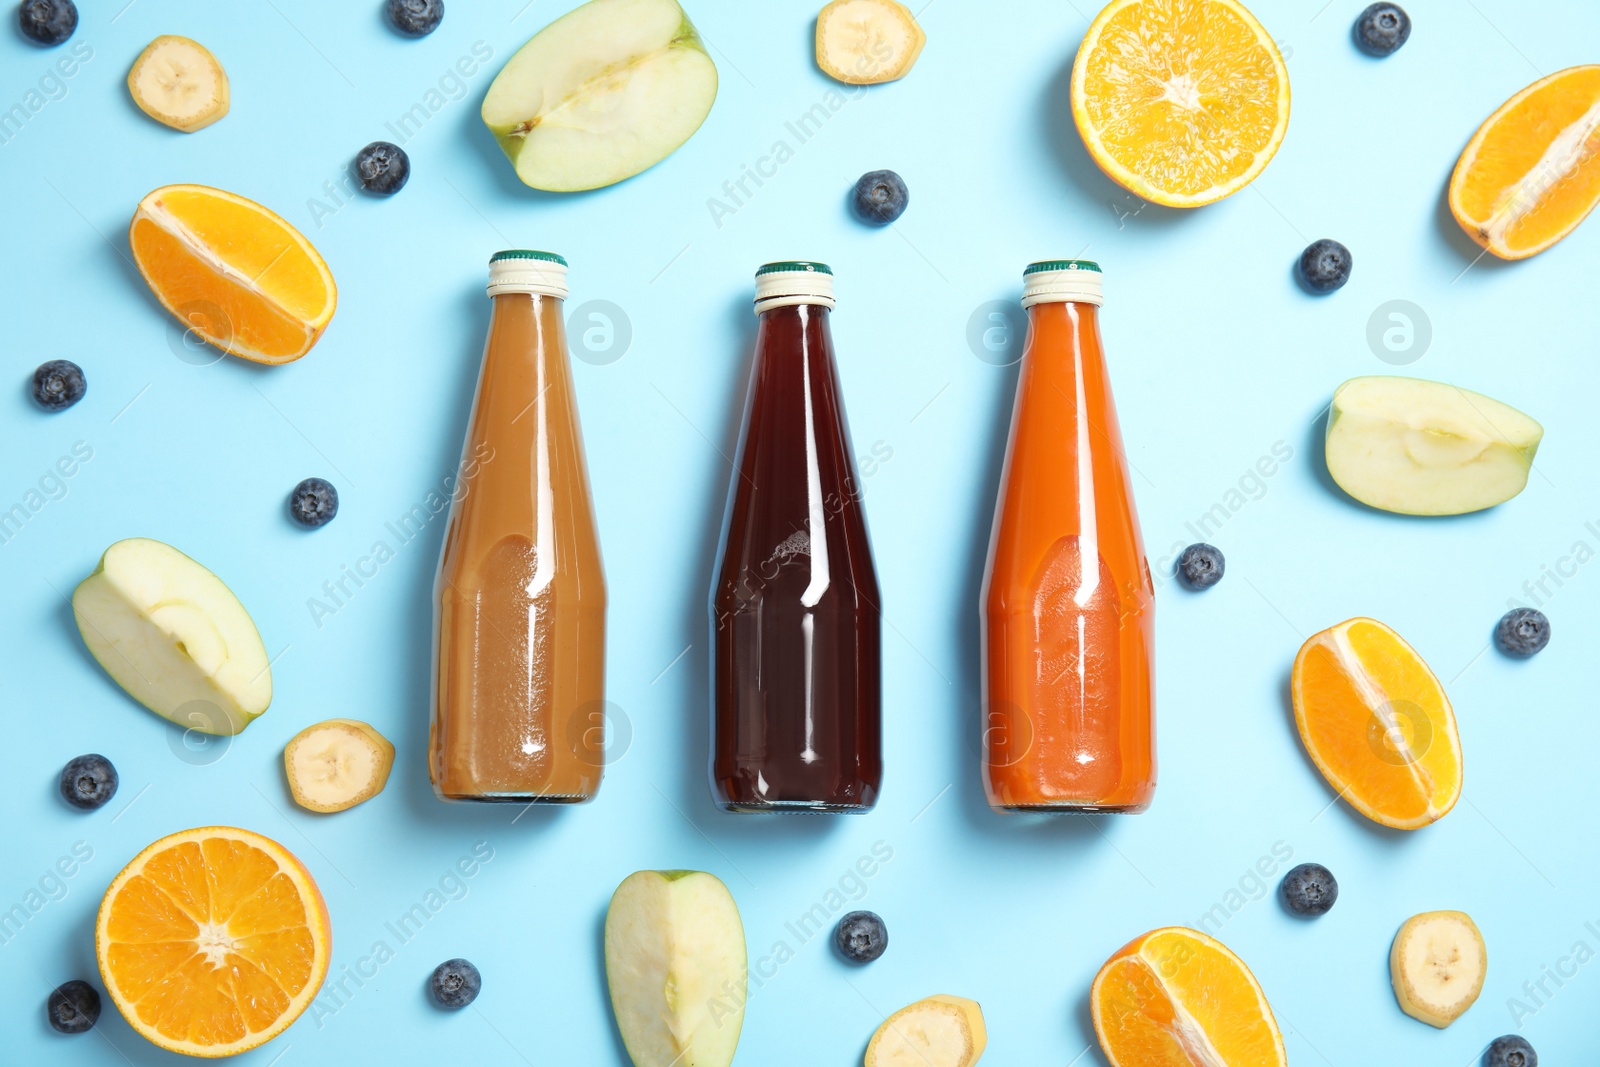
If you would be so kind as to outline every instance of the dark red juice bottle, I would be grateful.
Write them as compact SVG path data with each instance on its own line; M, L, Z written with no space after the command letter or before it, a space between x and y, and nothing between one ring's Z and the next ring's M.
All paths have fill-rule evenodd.
M864 812L874 805L882 782L879 594L832 348L828 317L833 306L832 271L820 263L784 262L764 265L757 273L756 310L759 322L754 362L721 542L721 559L711 598L713 653L712 791L721 808L739 812Z

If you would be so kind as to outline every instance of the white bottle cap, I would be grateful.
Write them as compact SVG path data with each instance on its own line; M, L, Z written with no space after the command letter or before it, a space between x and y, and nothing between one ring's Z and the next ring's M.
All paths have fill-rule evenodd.
M545 295L563 299L568 296L567 275L567 263L563 257L555 253L533 250L504 250L494 254L490 259L487 292L491 297L504 293L527 293Z
M1028 308L1038 303L1059 302L1085 303L1099 306L1103 305L1102 273L1098 263L1086 260L1048 260L1031 263L1024 271L1024 292L1021 307Z
M811 261L778 261L765 264L757 270L754 309L758 315L773 308L800 304L817 305L830 309L835 306L833 291L833 275L829 265Z

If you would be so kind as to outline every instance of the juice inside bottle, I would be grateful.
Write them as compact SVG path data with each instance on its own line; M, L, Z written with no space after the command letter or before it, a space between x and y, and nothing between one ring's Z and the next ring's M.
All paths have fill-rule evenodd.
M786 262L765 265L757 273L756 311L760 317L755 356L721 544L720 564L711 598L713 653L712 790L718 805L733 811L861 812L873 807L882 782L879 594L833 353L829 316L834 303L831 270L820 263Z
M989 803L1001 811L1143 811L1151 800L1156 781L1153 732L1153 593L1100 339L1101 271L1088 261L1049 261L1026 268L1024 301L1029 321L983 591L984 681L983 779Z
M449 800L573 803L593 799L603 768L605 616L606 595L561 311L567 293L565 260L549 252L509 251L495 254L490 265L491 323L435 584L435 655L428 769L437 796Z

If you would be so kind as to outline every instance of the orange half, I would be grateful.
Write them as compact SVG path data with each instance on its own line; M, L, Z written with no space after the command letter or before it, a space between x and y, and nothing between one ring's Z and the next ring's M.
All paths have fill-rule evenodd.
M1449 184L1449 205L1456 220L1476 243L1503 259L1523 259L1546 249L1575 229L1600 201L1600 64L1569 68L1541 79L1517 93L1484 122L1461 155Z
M328 970L332 936L322 896L306 868L280 844L248 830L209 826L172 834L147 847L115 877L103 898L96 925L96 948L101 974L110 997L133 1029L166 1050L201 1057L227 1057L258 1046L285 1030L310 1004Z
M260 363L277 364L299 359L311 349L331 319L337 303L337 289L327 265L308 240L286 220L256 202L223 190L197 185L170 185L155 190L142 199L131 222L129 238L135 263L157 298L183 325L223 351Z
M1238 0L1113 0L1094 19L1077 53L1070 84L1073 117L1090 156L1111 179L1146 200L1173 207L1194 207L1216 201L1243 188L1263 171L1283 140L1289 120L1290 90L1286 66L1271 36Z
M1455 716L1441 683L1418 654L1396 631L1370 618L1354 618L1312 636L1299 650L1292 673L1292 698L1298 732L1312 760L1329 783L1362 814L1384 826L1413 830L1439 820L1453 808L1461 793L1463 773L1462 756Z
M1108 960L1096 976L1090 993L1093 1022L1103 1053L1113 1067L1288 1067L1283 1040L1262 988L1244 962L1220 942L1194 929L1170 927L1153 931L1131 941Z

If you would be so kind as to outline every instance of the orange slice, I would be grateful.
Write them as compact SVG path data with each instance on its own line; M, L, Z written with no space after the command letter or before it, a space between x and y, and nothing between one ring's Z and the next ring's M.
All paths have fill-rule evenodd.
M170 185L155 190L142 199L131 223L129 238L136 265L162 305L189 329L222 350L260 363L277 364L299 359L311 349L334 314L337 288L325 262L308 240L283 218L253 201L222 190L196 185Z
M1222 943L1196 930L1172 926L1147 933L1124 946L1103 965L1091 988L1092 1019L1102 1050L1112 1067L1287 1067L1287 1058L1282 1037L1263 991L1248 967Z
M1277 150L1289 125L1290 89L1286 66L1271 36L1238 0L1113 0L1094 19L1077 53L1071 80L1071 104L1075 123L1092 158L1114 181L1146 200L1173 207L1195 207L1227 197L1258 177Z
M1482 124L1460 157L1449 186L1449 206L1458 223L1478 244L1503 259L1523 259L1542 251L1572 232L1600 200L1600 64L1569 68L1541 79L1517 93Z
M329 919L321 894L305 867L280 844L248 830L207 826L172 834L147 847L117 875L103 897L96 924L96 948L101 974L110 997L133 1029L166 1050L202 1057L229 1056L256 1047L285 1030L310 1004L328 970L331 945Z
M1292 698L1298 732L1312 760L1329 783L1362 814L1384 826L1413 830L1443 818L1459 800L1463 775L1462 756L1454 713L1440 682L1415 650L1391 628L1370 618L1354 618L1312 636L1300 649L1292 671Z

